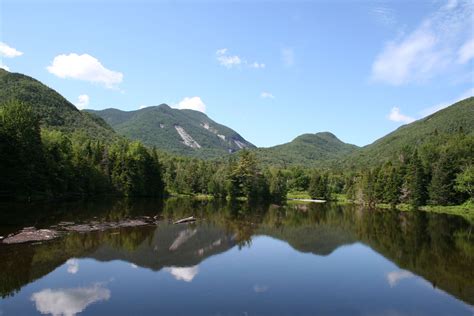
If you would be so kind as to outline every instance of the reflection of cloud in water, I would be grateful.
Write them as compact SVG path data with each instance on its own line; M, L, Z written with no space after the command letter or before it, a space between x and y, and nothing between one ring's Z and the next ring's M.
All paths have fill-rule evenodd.
M390 286L393 287L397 285L401 280L411 278L415 276L410 272L405 270L400 270L398 271L393 271L388 273L387 276L387 280Z
M81 312L89 305L99 301L108 300L111 295L109 289L105 288L100 284L96 284L89 287L83 287L52 290L54 289L45 289L35 293L31 296L31 300L35 302L36 308L40 313L45 314L71 316Z
M132 263L130 265L133 269L137 269L138 267L136 264Z
M165 271L167 271L177 280L181 280L187 282L191 282L198 273L199 272L199 268L196 264L196 266L188 267L173 267L165 268Z
M75 274L78 272L79 268L79 263L77 259L73 258L66 261L67 268L67 272L71 274Z
M169 248L170 251L172 251L176 250L184 243L192 237L197 233L197 229L191 230L192 229L187 229L180 232L178 237L177 237Z
M268 290L268 286L264 285L260 285L256 284L253 288L254 292L259 293L263 293L267 291Z

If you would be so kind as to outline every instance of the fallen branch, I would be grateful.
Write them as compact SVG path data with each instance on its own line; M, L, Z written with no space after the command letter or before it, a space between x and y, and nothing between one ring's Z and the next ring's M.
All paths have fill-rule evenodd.
M185 218L184 218L174 222L174 224L179 224L191 222L195 222L196 220L197 219L193 216Z

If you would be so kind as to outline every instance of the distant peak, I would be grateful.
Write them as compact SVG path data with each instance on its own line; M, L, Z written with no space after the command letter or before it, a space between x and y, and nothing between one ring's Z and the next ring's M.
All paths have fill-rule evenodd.
M337 138L336 135L333 134L333 133L327 131L323 132L319 132L314 135L323 136L325 136L335 138Z
M158 107L162 109L170 109L172 108L168 105L164 103L163 103L158 106Z

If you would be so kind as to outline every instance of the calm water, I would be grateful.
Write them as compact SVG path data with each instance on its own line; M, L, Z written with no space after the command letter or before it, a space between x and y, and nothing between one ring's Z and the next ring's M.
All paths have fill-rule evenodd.
M106 201L61 205L53 207L33 206L26 209L16 206L3 206L0 214L0 235L4 236L25 226L49 227L63 221L86 223L90 221L111 221L145 215L159 215L161 222L157 225L83 233L70 233L53 241L33 244L11 245L0 244L0 315L54 314L59 315L236 315L474 315L474 228L461 218L425 213L402 213L394 211L370 211L353 207L314 205L290 205L285 208L269 207L251 208L182 200L170 200L163 204L142 200L138 201ZM172 225L170 220L191 215L198 217L196 224Z

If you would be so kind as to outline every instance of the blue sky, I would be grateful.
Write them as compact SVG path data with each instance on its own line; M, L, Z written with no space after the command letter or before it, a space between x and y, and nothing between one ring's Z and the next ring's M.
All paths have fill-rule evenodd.
M413 121L462 98L473 95L474 79L474 42L473 1L467 1L153 1L46 1L2 0L0 10L0 66L29 75L53 88L79 107L98 109L113 107L125 110L164 103L172 106L202 110L217 122L227 125L258 146L270 146L286 142L303 133L331 131L343 141L360 145L368 144L405 123Z

